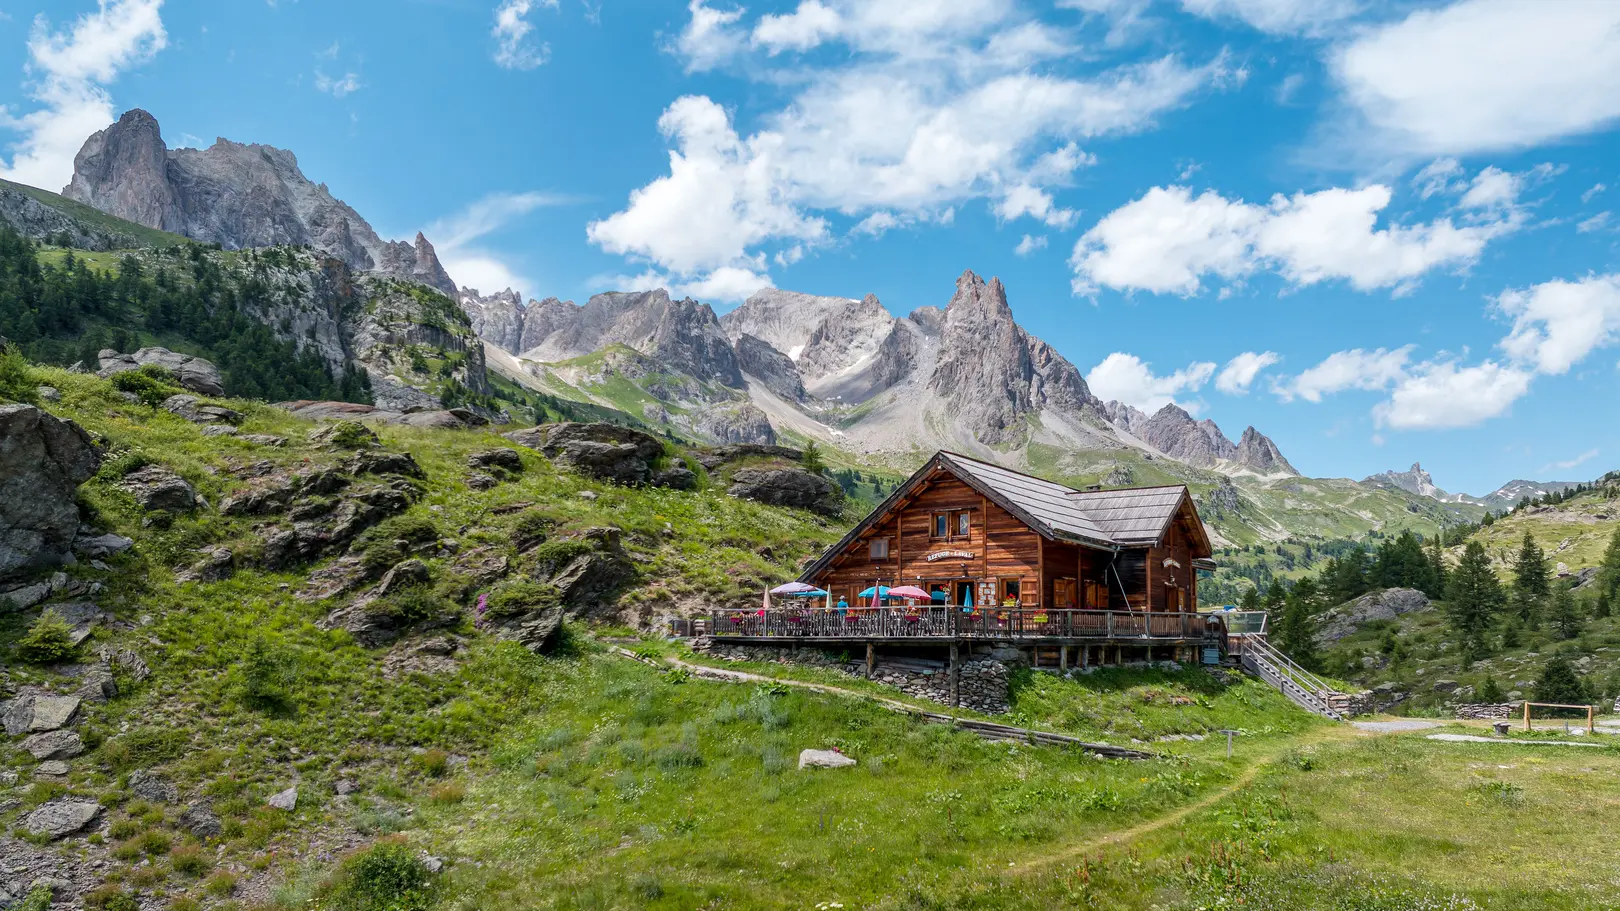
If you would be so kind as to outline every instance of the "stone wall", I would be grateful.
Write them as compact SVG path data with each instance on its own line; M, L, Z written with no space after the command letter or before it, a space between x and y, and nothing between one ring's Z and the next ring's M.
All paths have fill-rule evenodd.
M1514 718L1522 713L1522 703L1518 702L1496 704L1461 704L1456 707L1455 711L1457 719L1486 720L1496 720Z
M839 660L840 656L816 649L733 644L713 639L694 639L694 649L719 659L731 661L747 661L816 666L841 671L853 677L864 678L867 672L864 660ZM949 671L945 663L925 660L879 658L872 680L894 687L903 693L951 706ZM979 658L962 662L958 684L959 706L990 714L1002 714L1009 711L1008 684L1009 670L1006 664L990 658Z

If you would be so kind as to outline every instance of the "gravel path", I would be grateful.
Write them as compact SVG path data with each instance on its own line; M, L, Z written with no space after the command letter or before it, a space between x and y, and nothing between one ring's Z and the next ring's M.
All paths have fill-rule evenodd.
M1452 742L1486 743L1520 745L1552 745L1582 747L1603 747L1607 744L1592 742L1560 741L1548 740L1519 740L1503 738L1495 738L1469 735L1440 733L1427 735L1427 739L1439 741Z
M1353 726L1359 729L1379 733L1392 733L1424 730L1439 727L1441 723L1414 719L1407 720L1377 721L1362 721L1352 722Z

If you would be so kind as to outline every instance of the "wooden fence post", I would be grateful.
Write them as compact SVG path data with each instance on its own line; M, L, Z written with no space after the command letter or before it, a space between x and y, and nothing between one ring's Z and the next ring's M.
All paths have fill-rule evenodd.
M869 679L875 675L875 645L869 641L866 646L866 677Z
M950 702L953 707L958 707L960 703L959 689L960 685L960 670L961 666L959 652L959 645L953 641L949 649L950 662L949 673L949 694Z

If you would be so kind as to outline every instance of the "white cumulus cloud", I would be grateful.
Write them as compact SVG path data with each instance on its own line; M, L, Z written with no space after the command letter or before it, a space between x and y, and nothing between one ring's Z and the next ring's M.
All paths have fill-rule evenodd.
M1368 140L1388 153L1419 156L1456 155L1518 148L1598 130L1620 117L1620 4L1609 2L1526 2L1522 0L1464 0L1439 8L1418 8L1400 20L1365 31L1333 52L1328 66L1362 123L1347 134Z
M1216 377L1215 383L1217 390L1230 395L1246 395L1259 374L1267 368L1281 361L1281 356L1274 352L1268 351L1259 353L1253 352L1244 352L1234 357L1224 366Z
M1178 396L1200 390L1215 373L1217 365L1211 362L1195 362L1168 375L1154 375L1149 364L1130 354L1115 351L1090 370L1085 378L1093 393L1106 401L1119 401L1151 413L1174 401L1191 413L1197 413L1196 403L1190 404L1178 400Z
M1273 390L1285 401L1300 399L1317 404L1326 395L1350 389L1375 390L1387 388L1405 376L1413 345L1395 349L1357 349L1335 352L1317 364L1289 380L1273 383Z
M1093 160L1080 143L1144 130L1198 93L1230 83L1224 55L1200 66L1173 55L1112 67L1072 54L1067 34L1035 23L1008 0L803 0L789 12L758 17L726 0L691 0L688 21L666 48L694 72L735 64L734 73L786 98L738 123L719 104L704 95L676 99L659 121L672 148L670 171L633 191L625 208L589 226L589 239L604 249L690 282L713 268L731 267L760 272L781 248L910 224L944 224L964 202L984 200L1010 218L1031 217L1054 227L1069 226L1077 216L1058 199L1077 170ZM835 64L785 53L814 47L838 50Z
M1510 358L1546 374L1563 374L1595 349L1613 343L1620 332L1620 274L1591 275L1575 281L1553 280L1523 289L1509 289L1496 299L1496 307L1513 321L1512 331L1499 345Z
M1380 214L1390 205L1392 190L1375 183L1357 190L1337 188L1275 196L1265 206L1225 198L1211 189L1195 197L1186 186L1157 187L1105 216L1077 242L1072 259L1075 293L1094 294L1098 288L1196 295L1207 276L1231 281L1262 269L1272 269L1296 287L1342 279L1361 291L1385 288L1403 289L1433 269L1472 265L1488 241L1519 226L1520 214L1510 208L1493 218L1460 225L1445 217L1427 223L1379 225Z
M26 91L39 107L18 117L8 108L0 107L0 127L21 134L11 146L11 162L0 161L0 176L21 183L54 190L64 186L72 177L74 158L88 136L108 126L115 119L112 99L107 88L121 73L152 58L167 45L167 35L161 17L162 0L101 0L95 12L85 13L59 32L42 16L36 18L28 43L30 80Z
M1533 374L1528 371L1490 361L1473 366L1460 366L1452 361L1423 363L1396 383L1387 401L1375 406L1372 414L1379 425L1399 429L1445 429L1472 426L1503 414L1528 391Z
M837 11L816 0L803 0L794 12L788 14L763 16L754 27L751 40L753 44L764 48L773 55L786 51L806 51L837 35L842 27L844 21Z

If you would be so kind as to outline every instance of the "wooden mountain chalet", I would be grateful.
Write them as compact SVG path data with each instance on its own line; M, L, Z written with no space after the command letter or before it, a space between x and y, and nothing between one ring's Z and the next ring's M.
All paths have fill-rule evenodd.
M798 581L828 594L776 600L769 609L718 611L710 617L709 631L730 641L865 644L870 667L874 646L920 648L948 646L954 667L961 643L982 650L1017 648L1036 666L1070 667L1144 660L1206 661L1224 631L1197 610L1197 569L1213 570L1211 541L1185 486L1079 490L955 453L939 452L836 544L804 570ZM927 598L882 597L899 588L918 589Z

